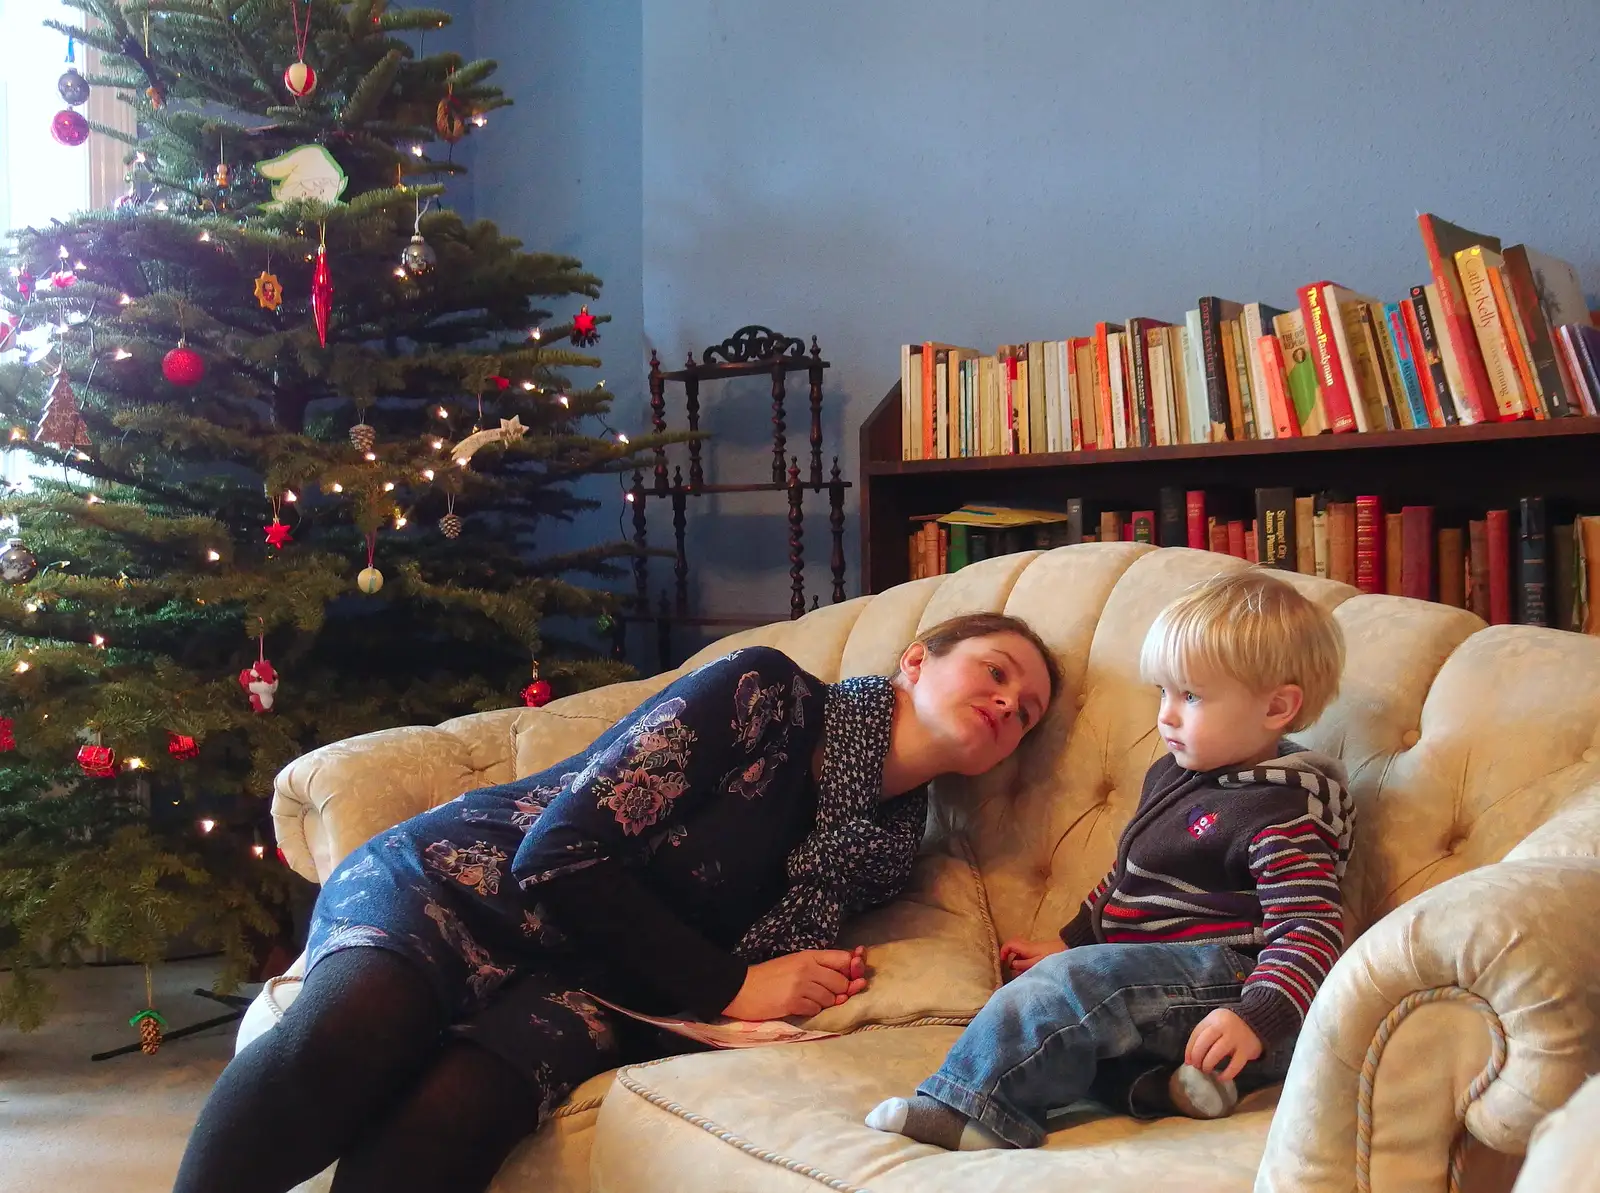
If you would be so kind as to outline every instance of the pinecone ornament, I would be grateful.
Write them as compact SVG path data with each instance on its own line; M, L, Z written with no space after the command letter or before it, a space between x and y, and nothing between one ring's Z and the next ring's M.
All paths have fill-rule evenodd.
M364 453L371 452L374 448L376 437L375 428L365 422L361 422L351 427L349 434L352 444L360 451Z
M440 519L439 528L444 537L453 540L458 538L462 532L462 521L460 517L452 512L447 514Z
M166 1025L162 1016L152 1008L139 1013L130 1020L130 1024L137 1027L140 1037L140 1049L146 1055L154 1055L159 1049L163 1040L163 1031Z

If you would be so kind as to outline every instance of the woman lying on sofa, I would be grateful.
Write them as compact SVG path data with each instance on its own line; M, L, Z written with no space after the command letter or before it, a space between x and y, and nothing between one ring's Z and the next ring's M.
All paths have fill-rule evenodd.
M189 1140L174 1193L281 1193L338 1160L334 1191L484 1189L515 1144L544 1120L577 1084L613 1066L666 1052L658 1035L594 1002L589 993L635 1009L759 1020L812 1015L866 988L862 953L834 949L843 917L890 900L904 887L923 834L927 781L943 773L980 774L1006 758L1045 713L1059 683L1055 661L1025 622L981 613L941 622L905 650L896 674L822 683L773 648L744 648L680 678L612 727L585 751L526 779L468 793L382 833L344 859L322 887L310 925L304 986L279 1025L239 1052L220 1077Z

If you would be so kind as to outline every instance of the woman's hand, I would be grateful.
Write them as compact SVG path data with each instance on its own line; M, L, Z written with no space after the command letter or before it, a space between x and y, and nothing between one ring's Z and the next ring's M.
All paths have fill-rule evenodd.
M1058 937L1043 941L1033 941L1021 939L1013 939L1002 945L999 956L1003 977L1008 980L1028 970L1045 956L1064 951L1067 947Z
M768 1020L794 1016L814 1016L827 1007L839 1005L866 988L864 948L859 946L854 950L810 950L783 956L749 967L745 981L738 994L722 1013L729 1018L748 1020Z

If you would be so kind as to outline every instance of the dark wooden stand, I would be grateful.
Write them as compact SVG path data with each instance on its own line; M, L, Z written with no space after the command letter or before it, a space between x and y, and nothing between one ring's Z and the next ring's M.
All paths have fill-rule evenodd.
M1600 513L1600 418L1588 417L1198 445L908 461L901 460L900 386L896 382L861 428L861 572L864 592L878 592L909 579L907 538L913 516L945 513L971 501L1060 506L1070 497L1082 497L1104 508L1153 508L1160 487L1251 492L1255 487L1289 486L1302 492L1378 493L1391 510L1403 504L1429 504L1448 514L1511 508L1525 495L1543 495L1550 503L1552 525L1560 514Z
M791 592L788 616L793 620L806 612L803 496L807 491L828 494L830 515L832 602L845 601L844 493L852 485L842 477L836 455L826 477L823 464L823 372L829 367L814 336L808 353L802 339L784 336L758 325L749 325L704 351L699 362L691 351L682 370L664 371L656 352L651 353L649 378L652 430L659 435L668 431L667 385L682 384L686 426L691 433L700 431L700 386L705 382L752 376L771 377L772 479L745 483L711 483L705 479L700 439L688 442L688 476L678 464L669 468L667 448L657 446L649 485L642 469L634 472L628 498L632 506L634 594L628 610L613 621L613 656L624 657L628 623L653 625L660 668L673 666L672 626L734 629L782 620L769 612L703 617L690 612L688 591L687 508L690 499L713 494L758 493L783 494L787 510L787 542ZM664 587L652 609L650 597L648 509L652 501L670 503L674 543L674 589L670 599ZM788 455L787 376L800 372L807 374L809 410L809 465L803 475L799 455Z

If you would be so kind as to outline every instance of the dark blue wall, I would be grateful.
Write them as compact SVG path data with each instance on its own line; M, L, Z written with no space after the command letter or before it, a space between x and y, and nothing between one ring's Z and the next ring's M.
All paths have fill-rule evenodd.
M1284 302L1300 282L1329 276L1373 294L1397 295L1427 272L1413 216L1424 209L1573 260L1592 294L1600 287L1593 184L1600 175L1600 66L1594 1L1346 0L1333 4L1216 3L921 0L596 0L580 5L481 0L473 6L478 51L497 57L520 106L497 120L478 148L476 207L540 245L574 251L607 280L606 375L636 429L648 347L674 361L751 320L822 340L837 414L828 432L854 473L856 427L896 377L898 343L936 337L991 350L995 343L1082 333L1098 318L1179 316L1202 293ZM787 607L781 524L754 501L707 506L717 528L698 525L703 599L709 607ZM723 480L767 475L765 386L726 387L710 411L713 468Z

